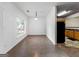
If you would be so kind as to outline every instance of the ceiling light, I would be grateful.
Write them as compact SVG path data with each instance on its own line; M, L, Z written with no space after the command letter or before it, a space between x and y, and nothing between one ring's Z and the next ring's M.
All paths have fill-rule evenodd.
M63 11L57 14L59 15L56 16L61 16L69 13L72 11Z
M36 11L34 20L38 20L37 16L37 12Z
M38 18L34 18L34 20L38 20Z

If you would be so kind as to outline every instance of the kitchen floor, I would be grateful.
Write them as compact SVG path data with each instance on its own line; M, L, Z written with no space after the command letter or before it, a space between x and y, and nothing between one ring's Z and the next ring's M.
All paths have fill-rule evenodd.
M53 43L45 35L30 35L30 36L28 36L28 37L24 38L24 40L23 40L18 44L11 50L6 54L5 55L0 55L1 57L67 57L72 55L72 56L79 56L79 53L76 52L79 52L78 50L79 50L78 48L77 51L75 49L70 49L61 44L59 44L55 46L55 45L53 45ZM73 50L75 51L73 52ZM72 52L71 51L72 50ZM73 53L72 53L73 52ZM70 53L71 53L71 54ZM76 55L75 55L76 54Z

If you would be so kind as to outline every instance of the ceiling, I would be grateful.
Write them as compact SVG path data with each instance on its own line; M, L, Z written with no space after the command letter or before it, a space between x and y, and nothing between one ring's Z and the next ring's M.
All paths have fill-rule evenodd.
M58 5L57 8L57 13L61 12L65 10L68 10L66 11L71 10L71 12L65 15L59 17L66 17L75 13L79 12L79 2L73 2L66 4L62 5Z
M50 1L50 3L46 2L17 2L15 3L17 7L18 6L23 12L24 10L24 14L25 12L27 16L31 17L35 17L35 14L37 10L37 16L40 17L45 17L48 13L48 12L51 8L53 4L54 6L55 3L52 4ZM30 12L27 11L28 9L29 11Z
M61 11L66 9L66 10L72 9L76 11L77 10L76 7L79 7L75 5L76 3L72 3L72 2L14 2L14 3L18 8L21 9L26 15L30 17L35 17L35 14L37 10L37 15L38 17L46 17L52 7L52 6L57 6L57 13L59 13ZM67 16L67 15L64 15ZM78 4L78 3L77 3ZM75 6L76 6L76 7ZM79 9L79 8L78 9Z

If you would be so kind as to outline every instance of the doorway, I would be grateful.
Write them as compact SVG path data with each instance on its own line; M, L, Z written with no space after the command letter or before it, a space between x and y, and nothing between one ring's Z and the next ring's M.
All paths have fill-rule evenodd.
M64 43L65 41L65 23L63 22L57 22L57 43Z

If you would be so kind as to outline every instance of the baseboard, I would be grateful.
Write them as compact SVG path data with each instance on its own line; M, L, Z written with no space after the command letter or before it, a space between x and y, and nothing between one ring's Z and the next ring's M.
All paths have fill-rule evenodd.
M1 53L0 54L6 54L18 44L26 37L29 35L24 34L26 35L19 37L21 38L17 38L18 40L14 45L8 48L8 49Z
M45 34L27 34L30 35L47 35Z
M45 35L27 35L30 36L47 36Z
M56 45L56 42L52 40L52 38L50 36L46 35L48 39L52 42L53 45Z

